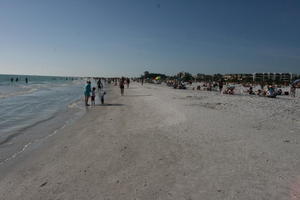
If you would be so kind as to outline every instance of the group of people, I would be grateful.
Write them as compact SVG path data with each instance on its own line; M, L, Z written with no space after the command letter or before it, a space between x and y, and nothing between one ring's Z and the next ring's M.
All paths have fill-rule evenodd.
M293 97L295 97L296 89L297 88L296 86L292 84L290 87L290 92L285 90L284 92L280 87L281 86L271 85L266 85L268 86L263 85L257 86L261 88L261 89L254 90L253 85L243 85L243 87L247 87L248 89L245 91L242 92L251 95L256 95L265 97L274 98L279 95L289 95ZM233 85L226 85L225 89L223 90L223 94L234 94L235 88L235 86ZM222 90L220 86L220 88L220 93ZM223 88L223 85L222 86Z
M243 92L252 95L256 95L269 97L274 98L278 95L289 95L295 97L295 92L298 85L292 84L291 86L290 93L286 91L284 93L280 88L276 89L273 85L266 86L266 90L263 85L261 90L254 91L252 85L248 86L248 90ZM212 91L214 87L215 89L221 93L225 94L229 94L233 95L236 89L234 85L225 85L225 89L223 89L224 85L223 81L218 82L212 82L214 83L208 82L203 84L196 87L197 90L203 90ZM85 87L85 93L84 91L85 99L85 105L88 106L89 99L91 98L91 104L95 106L96 91L96 87L91 87L91 81L87 81L87 85ZM123 78L115 78L104 80L109 83L113 82L115 86L119 85L120 91L123 97L126 84L129 89L130 82L130 78L121 77ZM176 89L188 89L185 83L178 81L170 80L166 82L167 85ZM100 93L103 88L103 85L99 77L96 81L99 93ZM102 105L104 102L104 98L105 92L102 92L101 96L100 94ZM141 84L143 85L145 79L141 79ZM192 87L192 82L189 83ZM192 90L195 90L194 86Z
M203 82L199 84L195 87L193 87L193 83L189 82L185 82L174 80L170 80L166 81L166 83L169 87L173 87L175 89L186 89L189 87L195 90L215 91L219 91L220 93L233 95L237 92L236 89L236 85L234 84L226 84L225 85L223 81L215 82ZM283 91L282 89L275 87L277 86L271 85L266 86L264 85L260 85L261 89L254 91L253 87L257 85L241 85L244 87L250 88L245 91L242 92L248 94L252 95L256 95L274 98L278 95L289 95L293 97L295 97L296 92L296 88L300 85L300 79L299 82L293 83L290 87L290 91Z
M251 95L256 95L263 96L267 97L274 98L278 95L282 95L282 93L283 95L282 89L278 89L276 90L274 86L270 85L265 89L259 89L256 91L254 91L252 86L250 86L248 90L245 92ZM284 94L287 95L290 93L286 92Z
M90 107L89 100L91 101L91 105L93 106L95 105L96 95L97 91L98 93L102 104L104 104L104 97L106 94L106 92L104 90L103 83L102 85L101 78L100 78L95 79L95 80L97 87L92 87L92 84L90 80L87 81L85 87L84 91L85 101L85 105ZM123 77L119 79L113 78L115 79L110 79L106 80L105 78L105 82L109 83L113 82L115 86L119 85L122 97L124 94L125 87L126 85L128 89L130 84L130 79L128 78Z
M25 81L26 85L29 81L29 80L26 76ZM13 83L14 82L14 78L13 77L10 79L11 83ZM17 82L20 80L18 79L20 78L16 77L15 82Z
M86 84L84 92L85 100L85 106L90 106L89 101L90 98L91 100L91 105L94 106L95 106L96 94L96 87L92 87L91 81L88 80ZM99 80L98 78L97 84L99 96L101 100L101 104L104 104L104 97L106 94L106 93L103 89L103 85L100 78Z

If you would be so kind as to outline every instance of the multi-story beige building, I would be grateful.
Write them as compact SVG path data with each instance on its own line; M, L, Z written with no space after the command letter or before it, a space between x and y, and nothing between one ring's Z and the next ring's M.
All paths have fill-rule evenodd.
M253 76L253 81L259 82L262 81L277 81L290 82L292 80L293 76L291 73L254 73Z
M250 81L259 82L278 81L287 82L291 82L296 76L297 78L297 74L285 73L255 73L251 74L227 74L223 75L224 80L229 81L247 81L252 82Z

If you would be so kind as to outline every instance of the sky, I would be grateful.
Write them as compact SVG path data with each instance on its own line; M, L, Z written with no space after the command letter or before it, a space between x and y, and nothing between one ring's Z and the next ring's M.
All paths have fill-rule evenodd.
M219 73L285 72L300 73L300 0L253 0L249 1L233 0L0 0L0 74L20 74L78 76L137 76L147 71L172 75L184 70L193 74L202 73L210 74Z

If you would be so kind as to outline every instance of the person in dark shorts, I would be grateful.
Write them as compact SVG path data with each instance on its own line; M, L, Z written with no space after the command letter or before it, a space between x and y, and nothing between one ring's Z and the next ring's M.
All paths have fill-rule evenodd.
M100 78L99 78L97 82L98 90L101 90L103 87L103 85Z
M126 79L127 87L128 88L129 88L130 80L129 78Z
M91 105L95 106L95 101L96 93L96 89L94 86L92 89L91 101Z
M218 85L219 85L219 90L221 94L223 87L223 82L221 80Z
M101 95L101 104L104 104L104 97L106 94L106 92L103 92Z
M292 97L296 97L296 86L292 84L290 90L290 94Z
M124 91L125 79L126 78L122 77L119 84L121 92L122 97L124 95Z

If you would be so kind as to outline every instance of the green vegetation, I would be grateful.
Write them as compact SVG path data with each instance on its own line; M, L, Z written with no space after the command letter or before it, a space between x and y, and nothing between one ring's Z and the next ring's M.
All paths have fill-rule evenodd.
M175 75L171 76L159 73L150 73L149 71L145 71L143 75L140 78L150 81L154 80L157 76L161 78L159 80L163 81L168 80L175 80L185 82L197 81L200 82L217 82L221 81L223 82L246 83L269 84L288 84L292 82L297 79L300 79L300 75L298 74L282 73L265 73L243 74L216 74L210 75L198 73L198 74L194 76L190 73L186 72L180 72Z

